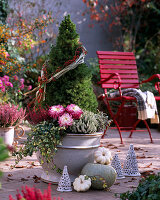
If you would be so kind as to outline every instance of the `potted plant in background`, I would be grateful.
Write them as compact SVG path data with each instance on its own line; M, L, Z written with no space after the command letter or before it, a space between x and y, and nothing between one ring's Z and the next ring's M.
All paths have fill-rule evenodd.
M23 148L13 154L17 156L17 161L27 156L32 156L34 152L37 152L37 156L39 161L42 165L43 171L41 178L46 182L58 183L61 175L61 171L65 165L67 165L70 176L72 182L80 173L82 168L86 163L94 161L94 153L100 145L100 140L103 133L103 130L108 122L107 116L101 112L97 113L96 114L90 111L82 111L78 106L74 104L70 104L65 108L61 105L52 106L44 111L44 109L37 111L39 112L30 111L30 120L32 123L36 123L29 134ZM39 121L37 120L36 116L38 117Z
M6 145L12 146L14 139L14 128L20 124L23 120L25 117L25 110L23 110L23 108L18 109L20 108L19 107L12 104L6 103L0 103L0 137L2 137ZM21 136L23 135L24 131L23 132ZM24 129L22 128L21 128L22 130Z
M24 88L24 79L19 79L18 76L14 75L13 79L6 75L5 74L2 78L0 75L0 137L2 137L4 141L4 143L11 146L13 144L14 138L15 127L18 127L20 123L24 120L25 116L25 111L22 107L22 106L18 104L18 95L23 92L20 90ZM21 136L23 136L24 132L24 131L22 127L20 127L22 131ZM20 134L19 136L17 131L16 133L17 135L17 139L20 138Z

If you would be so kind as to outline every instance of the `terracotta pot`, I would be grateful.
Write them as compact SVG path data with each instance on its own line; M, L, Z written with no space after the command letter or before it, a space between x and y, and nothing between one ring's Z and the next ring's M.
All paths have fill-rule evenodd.
M54 156L54 157L53 161L49 163L45 163L45 162L42 164L43 172L41 176L41 179L45 182L49 183L56 184L60 181L61 174L56 172L58 168L63 170L64 166L66 165L68 169L69 177L70 175L71 182L73 182L75 178L79 175L84 165L90 162L94 162L94 153L100 145L100 140L103 133L102 131L102 133L88 134L68 134L63 138L62 145L57 147L58 149L57 153ZM41 159L46 160L39 154L41 153L37 153L37 157L40 162ZM56 165L56 169L53 169L54 165Z

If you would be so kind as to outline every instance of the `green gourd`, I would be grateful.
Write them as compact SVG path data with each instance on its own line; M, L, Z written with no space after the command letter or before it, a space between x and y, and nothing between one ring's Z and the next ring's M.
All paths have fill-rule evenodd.
M94 189L103 189L111 187L114 183L116 179L116 175L117 175L115 170L112 166L108 165L97 164L91 163L87 163L83 168L81 172L82 175L85 175L91 178L91 187Z

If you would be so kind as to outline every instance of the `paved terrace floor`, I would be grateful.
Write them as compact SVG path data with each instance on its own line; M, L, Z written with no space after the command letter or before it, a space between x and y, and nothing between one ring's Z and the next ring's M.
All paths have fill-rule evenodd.
M123 133L124 145L121 146L118 131L109 129L105 138L101 140L102 145L110 149L113 157L114 153L118 153L120 159L123 164L130 144L133 144L135 149L136 154L140 173L144 176L147 174L160 171L160 133L155 129L151 130L154 142L152 145L150 142L149 136L147 132L137 132L133 133L133 138L128 138L129 133ZM0 200L8 200L9 194L11 194L15 199L16 195L16 191L17 189L21 190L21 186L29 185L27 186L34 186L42 190L46 189L48 185L40 180L40 178L42 171L41 167L38 162L35 155L31 156L24 159L18 164L16 168L11 167L15 164L14 162L14 158L12 157L0 164L0 169L4 172L2 180L1 178L2 187L0 190ZM120 199L115 197L114 193L122 193L136 188L141 177L129 177L120 180L116 180L115 184L111 187L109 191L90 190L84 193L79 193L75 191L69 192L56 192L57 186L55 185L51 186L53 196L63 198L63 200L105 200L103 199L111 200ZM19 143L23 143L24 140L26 140L26 134L19 142ZM26 132L29 131L29 128L25 127Z

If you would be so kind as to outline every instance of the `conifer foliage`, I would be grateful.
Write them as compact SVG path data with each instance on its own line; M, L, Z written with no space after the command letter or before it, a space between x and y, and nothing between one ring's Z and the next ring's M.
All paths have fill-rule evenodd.
M77 105L83 109L88 110L95 112L97 108L97 100L92 88L91 78L92 76L90 71L87 65L83 63L79 65L75 69L71 70L65 74L55 81L50 82L47 86L46 93L46 104L50 106L60 104L64 106L68 105L72 103ZM77 52L81 53L81 45L79 42L79 36L76 31L76 27L74 23L70 20L70 15L67 15L61 23L59 29L59 34L57 38L56 45L52 45L49 55L49 61L50 65L47 70L49 76L54 74L58 68L63 69L65 63L69 61L73 61Z

